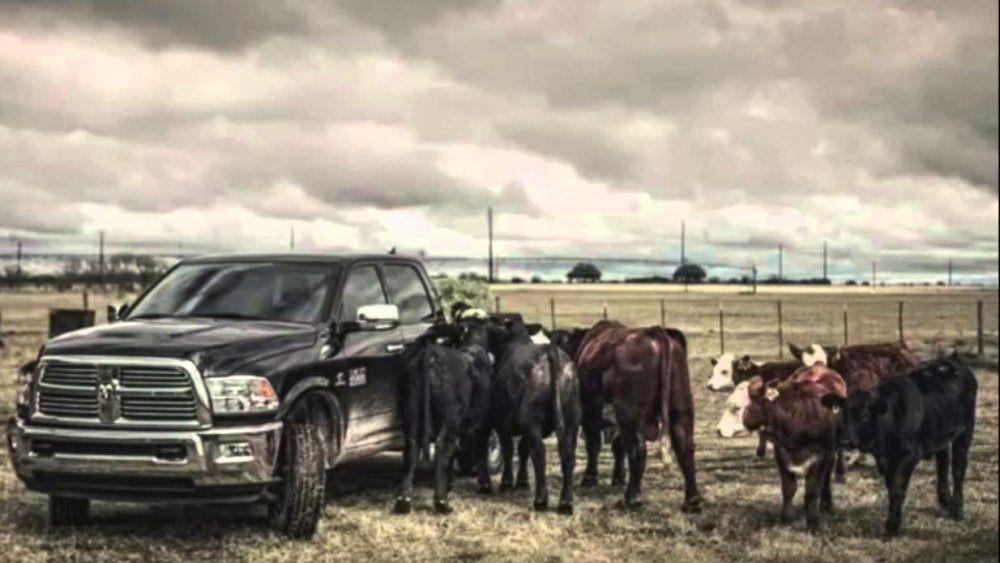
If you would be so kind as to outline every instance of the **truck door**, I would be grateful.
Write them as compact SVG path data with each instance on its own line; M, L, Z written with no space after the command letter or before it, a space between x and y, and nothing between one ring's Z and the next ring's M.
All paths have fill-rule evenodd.
M403 339L399 328L351 332L344 335L341 350L336 358L346 360L339 364L347 368L332 374L334 387L342 387L343 396L347 397L348 436L345 442L345 449L358 451L383 449L395 446L392 442L399 441L399 430L401 426L399 382L400 374L405 370L402 359ZM355 264L348 273L343 287L338 315L340 321L356 320L358 309L366 305L387 304L388 299L375 264Z

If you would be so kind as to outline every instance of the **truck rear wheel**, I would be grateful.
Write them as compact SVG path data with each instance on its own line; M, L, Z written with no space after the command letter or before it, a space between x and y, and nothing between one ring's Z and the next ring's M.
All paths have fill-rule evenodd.
M316 425L290 422L285 425L284 439L281 446L280 473L281 481L278 486L277 496L270 508L271 524L274 529L293 538L310 538L316 533L325 499L325 448L320 431Z
M90 503L89 499L85 499L65 497L49 495L49 517L51 526L80 526L86 524L89 518L89 511Z
M475 450L469 441L463 441L456 456L457 464L462 475L475 475L478 470L480 460L475 457ZM489 473L495 476L501 472L503 465L503 461L499 443L499 438L496 432L492 431L490 434L487 449L487 461Z

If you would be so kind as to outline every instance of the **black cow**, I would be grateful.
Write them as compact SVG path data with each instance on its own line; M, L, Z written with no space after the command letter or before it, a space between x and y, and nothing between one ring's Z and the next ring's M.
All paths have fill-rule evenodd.
M833 396L823 397L824 405L840 413L841 446L873 454L876 459L879 472L884 476L889 495L889 513L885 526L886 536L898 536L902 526L902 509L911 476L919 460L935 456L937 464L937 492L939 505L957 520L962 520L964 509L963 487L970 446L973 440L978 385L974 374L955 356L924 363L896 377L883 380L873 392L861 390L851 393L846 400ZM953 482L953 489L949 491L949 472Z
M496 373L491 395L490 420L499 437L504 463L500 489L502 493L515 487L513 475L513 437L520 436L518 448L521 461L516 486L527 488L527 460L530 455L535 477L534 509L540 511L548 509L548 494L545 477L546 469L544 438L556 433L563 480L558 509L561 514L573 514L573 477L577 437L581 418L578 380L572 360L555 345L534 345L524 323L517 319L504 319L500 338L491 338L491 348L496 360ZM479 474L480 491L488 494L494 492L486 462L481 462ZM484 429L479 450L485 454L488 429Z
M403 514L410 512L413 475L418 463L420 451L427 450L432 439L434 443L435 486L434 507L438 513L446 514L452 511L447 499L452 477L452 460L460 437L478 434L487 422L492 369L488 351L489 343L487 321L478 319L464 319L457 325L443 325L433 328L406 350L407 379L404 385L404 474L394 511ZM458 349L436 343L442 339L454 339L457 334L461 344Z

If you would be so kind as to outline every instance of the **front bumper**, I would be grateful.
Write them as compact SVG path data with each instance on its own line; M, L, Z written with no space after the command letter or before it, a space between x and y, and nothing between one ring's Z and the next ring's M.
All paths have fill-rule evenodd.
M254 426L213 429L202 431L179 431L64 428L32 425L20 419L10 419L7 430L8 451L16 473L29 489L43 493L105 500L226 502L254 500L261 497L272 480L281 437L282 422L275 422Z

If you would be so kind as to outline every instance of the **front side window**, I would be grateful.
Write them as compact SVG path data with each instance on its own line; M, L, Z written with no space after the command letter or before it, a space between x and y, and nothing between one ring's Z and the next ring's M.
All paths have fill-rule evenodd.
M338 269L337 265L253 262L242 263L185 263L174 269L141 299L127 316L128 319L171 317L239 318L306 323L313 323L321 320L322 311Z
M433 315L433 309L431 300L420 276L416 269L408 265L388 264L383 267L387 289L391 300L399 308L400 322L404 324L412 324L431 319Z
M385 294L375 266L360 266L352 269L345 283L340 317L340 321L356 321L358 310L365 305L386 304Z

